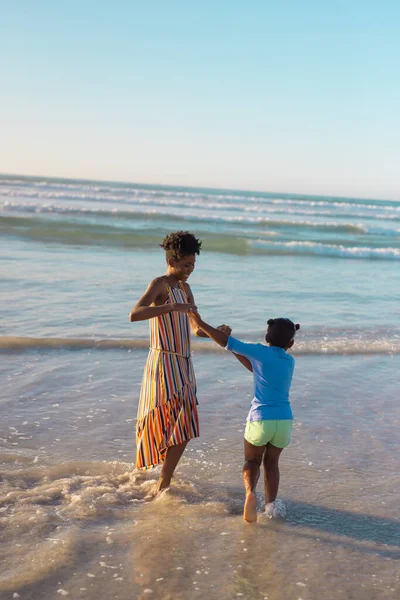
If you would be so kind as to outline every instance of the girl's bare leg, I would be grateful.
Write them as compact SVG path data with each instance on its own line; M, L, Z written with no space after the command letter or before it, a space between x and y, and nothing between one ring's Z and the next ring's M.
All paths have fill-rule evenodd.
M253 445L245 439L244 442L244 446L245 462L243 468L243 478L246 495L243 517L246 522L255 522L257 519L256 500L256 496L255 492L260 473L260 467L265 449L265 446L258 447Z
M276 447L269 443L268 442L263 460L264 468L265 498L266 503L272 503L276 498L278 493L280 474L278 464L280 455L283 449Z
M189 441L184 442L174 446L169 447L166 452L165 460L163 464L160 477L157 486L156 493L157 493L169 487L173 474L178 463Z

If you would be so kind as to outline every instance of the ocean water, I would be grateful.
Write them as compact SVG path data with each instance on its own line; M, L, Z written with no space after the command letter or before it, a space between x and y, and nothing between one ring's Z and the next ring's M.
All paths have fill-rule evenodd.
M397 319L400 290L400 202L154 186L22 177L0 176L0 265L1 287L0 356L1 389L0 394L0 598L51 599L66 596L75 599L189 598L295 600L397 598L399 594L400 510L398 375L400 364L400 326ZM198 386L201 438L190 443L169 491L153 502L149 499L158 471L135 473L135 422L140 384L148 345L148 323L128 323L128 313L151 279L165 272L165 257L158 245L167 232L187 228L203 240L203 248L190 282L201 315L213 324L228 323L239 338L262 341L268 317L288 316L302 325L292 352L297 360L291 398L295 421L291 445L282 455L280 497L288 508L285 520L262 517L253 527L242 522L242 437L252 389L251 377L234 358L207 340L193 339L193 357ZM260 478L258 507L262 510L262 482Z

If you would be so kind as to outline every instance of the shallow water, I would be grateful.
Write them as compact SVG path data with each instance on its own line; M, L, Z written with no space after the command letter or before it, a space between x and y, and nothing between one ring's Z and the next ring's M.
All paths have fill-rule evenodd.
M215 376L215 356L200 354L194 357L199 387L201 438L190 443L170 490L154 501L151 497L158 471L136 473L133 469L135 408L131 398L137 396L145 351L37 352L2 358L2 377L9 382L1 391L2 421L0 430L2 469L0 516L3 537L0 589L5 599L18 592L22 598L55 598L57 593L74 598L269 598L395 598L398 587L397 561L400 557L397 384L399 357L366 357L303 357L298 363L292 398L296 419L292 442L281 458L281 496L287 507L287 519L274 521L261 517L255 526L242 523L243 493L241 479L243 426L250 398L251 377L237 369L233 356L219 353L219 372ZM376 404L371 366L379 367L382 403ZM259 511L263 508L262 487L259 483Z

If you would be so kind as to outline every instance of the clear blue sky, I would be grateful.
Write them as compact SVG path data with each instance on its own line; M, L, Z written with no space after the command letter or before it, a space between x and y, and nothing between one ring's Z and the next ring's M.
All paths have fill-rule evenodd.
M400 2L396 0L270 0L135 1L71 0L67 2L2 0L0 24L0 172L263 190L389 198L400 199Z

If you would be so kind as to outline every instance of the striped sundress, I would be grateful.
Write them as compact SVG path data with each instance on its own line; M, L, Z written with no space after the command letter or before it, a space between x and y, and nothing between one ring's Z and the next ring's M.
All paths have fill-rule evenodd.
M190 352L190 326L188 316L184 313L175 311L150 319L150 348L143 376L138 411L136 430L136 442L137 446L136 461L136 468L149 468L164 461L167 448L199 436L199 428L195 377ZM168 298L166 303L188 303L187 297L182 282L178 282L180 287L172 288L167 285Z

